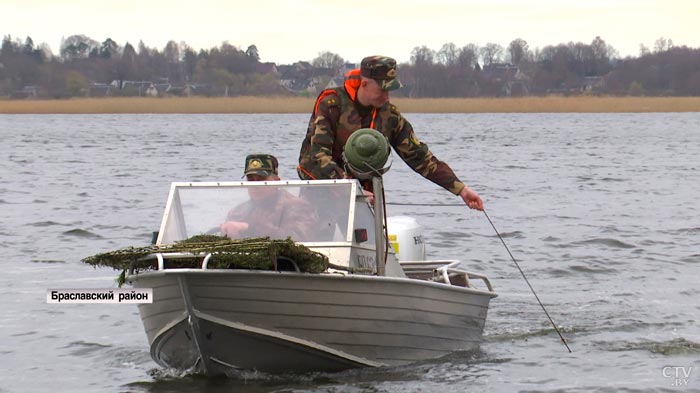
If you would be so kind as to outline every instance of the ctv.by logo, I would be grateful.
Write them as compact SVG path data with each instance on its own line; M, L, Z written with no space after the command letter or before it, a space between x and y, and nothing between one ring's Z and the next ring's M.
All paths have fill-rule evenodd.
M666 366L662 368L662 374L665 378L669 378L673 380L671 384L672 387L687 387L693 368L692 366L687 367L681 366Z

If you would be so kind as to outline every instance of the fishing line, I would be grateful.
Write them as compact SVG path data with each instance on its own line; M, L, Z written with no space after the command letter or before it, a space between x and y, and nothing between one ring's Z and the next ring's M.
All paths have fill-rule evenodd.
M484 209L483 213L501 241L511 258L517 268L522 276L552 325L562 342L570 353L573 353L566 340L551 317L544 305L539 298L522 269L514 257L506 243L486 212ZM389 205L410 206L433 206L437 207L450 206L465 206L462 204L451 204L429 203L401 203L394 202L385 204Z
M484 214L494 230L503 244L514 263L519 271L541 307L552 325L559 336L562 342L570 353L572 352L566 340L556 325L543 304L540 300L538 296L518 263L509 249L507 245L488 215L484 209L483 211Z

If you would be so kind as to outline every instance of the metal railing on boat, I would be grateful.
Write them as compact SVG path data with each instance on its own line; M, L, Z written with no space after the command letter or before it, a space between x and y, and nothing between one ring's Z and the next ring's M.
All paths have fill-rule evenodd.
M494 292L492 285L487 277L483 275L471 272L458 268L460 262L456 260L431 260L427 261L402 261L399 263L408 277L470 288L475 288L471 283L470 279L477 279L483 281L489 292Z
M147 255L141 258L140 261L145 261L153 259L156 259L157 263L157 270L166 270L166 260L188 259L197 258L202 258L202 262L198 267L204 270L208 269L208 264L211 258L214 254L213 253L199 254L194 254L186 252L173 252L169 253L155 253ZM299 272L301 271L298 265L293 259L280 256L277 258L278 262L283 262L289 265L293 271ZM129 270L129 274L133 274L134 267L133 263Z
M477 279L482 281L490 293L495 293L489 280L486 276L468 271L458 268L460 262L457 260L430 260L426 261L401 261L400 264L406 275L410 278L418 279L468 288L478 289L472 285L471 280ZM170 253L155 253L147 255L141 258L140 261L155 259L157 262L157 270L166 270L166 260L202 258L201 263L197 263L199 269L208 269L208 264L213 254L211 253L194 254L186 252L174 252ZM292 260L285 257L285 261L290 263L293 271L299 272L299 266ZM133 265L129 270L129 274L133 274Z

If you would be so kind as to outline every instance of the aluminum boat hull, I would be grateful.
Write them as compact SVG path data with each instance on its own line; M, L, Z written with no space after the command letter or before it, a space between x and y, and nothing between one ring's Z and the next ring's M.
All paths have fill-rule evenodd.
M441 357L452 352L474 349L480 342L490 300L497 295L493 292L411 278L241 270L167 269L131 275L128 281L136 288L153 288L153 303L140 304L139 309L150 346L152 358L162 366L179 370L190 370L210 375L224 374L235 369L253 369L270 372L338 371L353 368L403 364Z

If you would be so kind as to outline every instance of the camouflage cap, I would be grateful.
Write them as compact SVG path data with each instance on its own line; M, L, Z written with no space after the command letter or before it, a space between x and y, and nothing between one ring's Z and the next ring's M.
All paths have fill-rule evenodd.
M278 160L274 156L267 154L251 154L246 157L245 164L245 169L244 176L251 175L269 176L273 174L278 174Z
M361 60L361 76L362 76L376 80L384 90L394 90L399 88L402 86L400 82L397 78L397 67L395 59L384 56L369 56Z

